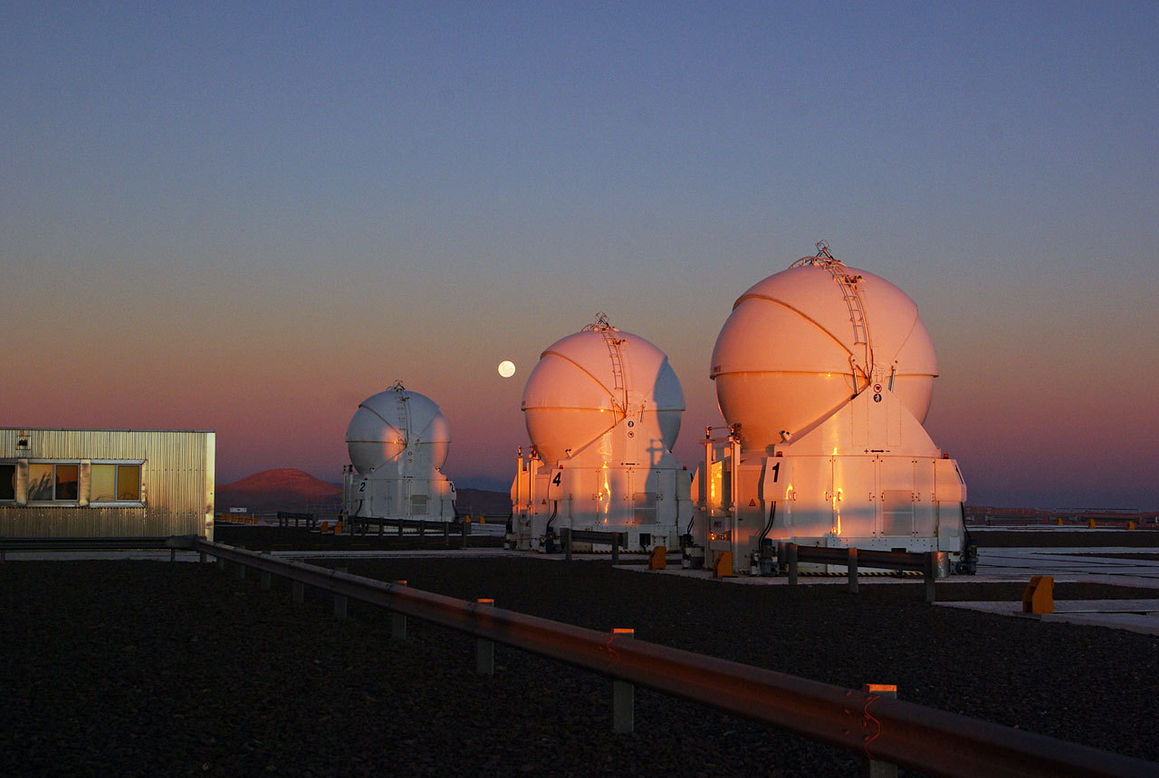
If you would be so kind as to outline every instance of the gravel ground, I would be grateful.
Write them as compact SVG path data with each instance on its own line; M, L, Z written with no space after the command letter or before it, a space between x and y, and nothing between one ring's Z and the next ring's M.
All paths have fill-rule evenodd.
M612 736L609 680L499 646L495 678L476 677L472 639L411 620L409 640L392 641L382 612L353 602L347 620L333 619L330 599L318 593L295 606L283 581L268 592L207 565L142 562L10 562L0 566L0 595L4 616L0 657L0 775L280 774L301 775L400 774L704 775L859 775L866 768L855 756L644 690L637 690L635 735ZM850 687L867 682L897 683L904 699L1142 758L1159 760L1159 638L1103 628L1031 621L927 606L919 584L862 585L859 596L838 586L754 587L615 569L605 562L567 563L521 558L446 560L420 559L341 561L353 572L465 598L494 597L498 606L598 629L629 626L645 639ZM969 584L955 590L954 599L1020 599L1021 586ZM1111 588L1058 585L1056 597L1105 596ZM1124 597L1155 595L1119 590Z

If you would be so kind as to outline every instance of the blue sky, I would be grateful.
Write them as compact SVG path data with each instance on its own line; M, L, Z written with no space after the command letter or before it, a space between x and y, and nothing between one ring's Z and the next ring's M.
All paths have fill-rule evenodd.
M1159 4L1138 2L904 3L232 3L16 3L0 7L0 257L10 300L0 320L16 337L14 359L28 368L0 381L3 424L217 428L220 474L227 479L268 467L296 466L332 479L345 460L342 433L359 400L401 378L442 405L455 435L447 471L460 482L498 486L510 477L512 448L527 441L518 406L523 382L543 347L589 322L597 310L668 351L689 402L677 455L691 464L703 424L719 423L707 363L716 334L740 292L828 240L838 258L897 283L918 302L943 366L927 425L936 442L961 461L974 502L1159 508L1156 301L1159 296ZM514 380L499 381L493 365L507 357L521 367Z

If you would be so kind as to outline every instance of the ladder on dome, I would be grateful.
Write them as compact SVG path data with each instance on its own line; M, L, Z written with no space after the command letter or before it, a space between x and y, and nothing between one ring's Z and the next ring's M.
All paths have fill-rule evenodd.
M605 315L600 312L597 317L594 329L598 330L608 349L612 366L613 382L613 389L618 396L622 398L621 413L626 414L628 401L624 376L624 370L621 346L625 340L615 337L614 333L618 331L609 324ZM612 401L615 405L615 396Z
M872 352L869 345L866 320L861 299L856 286L861 277L850 275L846 266L839 260L832 256L825 241L821 241L816 244L818 253L813 259L828 270L840 289L849 314L854 338L854 345L863 347L865 354L865 364L861 366L868 381L873 365Z
M397 398L397 413L398 421L397 428L402 434L404 447L409 447L411 443L410 439L411 431L411 420L409 412L409 397L400 392Z

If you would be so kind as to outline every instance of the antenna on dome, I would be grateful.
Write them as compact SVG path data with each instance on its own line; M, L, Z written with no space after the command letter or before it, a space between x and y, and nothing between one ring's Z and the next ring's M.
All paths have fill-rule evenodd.
M832 255L827 241L823 239L815 243L817 251L815 255L803 257L790 265L791 268L806 266L821 266L829 268L845 268L844 264Z
M619 331L614 326L609 323L607 316L604 312L597 312L593 322L583 328L583 331Z

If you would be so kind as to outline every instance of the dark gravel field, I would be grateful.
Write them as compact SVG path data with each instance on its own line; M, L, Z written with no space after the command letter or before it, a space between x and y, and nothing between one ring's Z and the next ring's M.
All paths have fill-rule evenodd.
M316 593L294 606L284 580L268 592L207 565L140 562L10 562L0 565L0 600L4 615L0 655L0 775L286 774L509 775L861 775L866 766L858 757L644 690L637 690L635 735L612 735L609 680L499 646L495 678L475 676L473 639L412 620L407 641L391 641L388 619L377 609L351 602L349 619L335 620L330 598ZM897 683L903 699L1152 760L1159 757L1159 638L1122 631L1009 618L928 606L920 584L863 584L857 596L838 586L742 586L611 568L607 561L566 563L519 557L510 559L341 561L353 572L465 598L494 597L498 606L603 630L634 626L637 637L849 687L869 682ZM939 586L939 597L1020 599L1021 585ZM1113 587L1061 586L1056 597L1105 596Z

